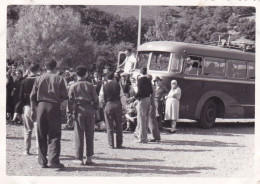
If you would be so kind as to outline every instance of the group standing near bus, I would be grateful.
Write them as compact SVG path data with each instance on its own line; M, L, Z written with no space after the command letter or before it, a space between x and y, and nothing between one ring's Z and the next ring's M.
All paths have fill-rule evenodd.
M160 133L163 121L171 121L171 133L176 133L176 125L180 116L198 120L201 126L205 128L211 127L215 121L216 117L240 117L244 118L254 116L254 59L252 54L229 51L217 48L172 42L150 42L139 47L137 58L128 49L125 61L119 67L125 66L123 73L107 70L101 80L96 73L93 81L90 76L89 72L85 66L78 66L72 80L56 73L57 62L53 60L46 63L46 72L38 76L39 66L36 62L29 66L29 71L19 85L19 99L13 107L8 109L8 119L14 111L19 114L23 113L25 118L25 154L30 156L31 140L31 135L34 123L37 122L38 162L42 168L64 168L59 158L60 154L61 129L62 119L61 104L67 100L67 115L73 124L75 141L75 158L74 163L88 165L93 164L92 157L94 153L94 128L97 120L104 120L106 127L109 148L123 148L123 130L122 123L124 115L128 124L125 131L133 130L138 143L159 142L161 138ZM14 86L12 79L13 70L7 74L7 91ZM84 162L84 142L86 142L86 162ZM240 102L243 93L250 93L245 97ZM148 139L148 129L152 135L152 139ZM17 73L17 82L22 78ZM7 108L9 102L13 102L12 99L7 99ZM234 94L231 88L237 91ZM114 142L114 131L116 135ZM224 86L223 91L220 85Z

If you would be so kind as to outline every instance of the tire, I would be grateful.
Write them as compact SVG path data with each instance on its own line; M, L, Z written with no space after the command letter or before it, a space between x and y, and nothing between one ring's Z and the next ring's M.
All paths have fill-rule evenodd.
M211 128L214 124L216 119L217 113L217 106L214 100L210 99L211 100L207 100L204 104L201 110L200 118L199 123L200 127L205 128Z

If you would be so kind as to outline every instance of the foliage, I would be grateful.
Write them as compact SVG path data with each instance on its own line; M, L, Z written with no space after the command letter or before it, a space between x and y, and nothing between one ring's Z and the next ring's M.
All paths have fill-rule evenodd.
M41 6L27 6L26 11L20 12L20 17L14 28L15 32L11 35L8 35L8 46L7 46L9 58L16 60L21 59L32 61L38 60L44 63L46 61L52 59L57 60L59 64L65 65L71 62L80 63L91 63L91 53L89 48L84 46L89 37L88 29L80 24L80 15L69 8L61 9L59 7Z
M248 16L252 16L255 12L255 8L251 7L177 7L179 8L168 9L160 14L155 20L155 24L149 27L148 30L144 36L147 41L164 40L185 42L198 43L206 43L210 42L217 41L219 36L223 38L227 39L230 34L230 31L238 31L239 36L235 34L234 38L243 37L248 39L255 40L255 20L250 21L242 17Z
M101 71L105 65L109 65L115 69L118 52L125 48L136 48L137 44L138 20L134 17L123 18L118 15L107 13L96 8L84 6L63 6L8 6L7 11L7 52L8 58L20 63L27 60L32 61L38 61L42 64L51 59L57 60L61 68L68 68L82 63L92 69L97 69ZM141 42L160 40L171 40L183 42L198 43L206 43L216 41L221 37L227 39L230 34L232 39L244 38L255 41L255 7L169 7L163 10L154 20L149 17L142 18L142 23Z

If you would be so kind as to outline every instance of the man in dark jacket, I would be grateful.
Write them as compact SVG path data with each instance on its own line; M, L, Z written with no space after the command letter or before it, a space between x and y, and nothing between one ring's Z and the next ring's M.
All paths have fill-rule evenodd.
M24 132L24 136L25 148L24 155L30 155L32 131L34 127L34 123L31 119L30 117L31 113L30 100L30 95L40 67L38 63L31 63L29 67L29 76L22 81L20 88L19 101L21 105L21 112L23 108L24 126L25 131ZM36 138L38 142L37 136L37 134L36 132Z

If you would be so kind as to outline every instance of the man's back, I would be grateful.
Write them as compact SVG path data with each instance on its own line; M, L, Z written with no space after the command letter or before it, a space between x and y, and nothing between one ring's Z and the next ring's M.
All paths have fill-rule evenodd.
M97 105L98 103L98 98L94 85L83 79L84 80L80 80L71 85L69 91L69 96L72 96L74 99L76 104L77 104L91 103L92 102Z
M149 97L153 92L151 81L145 76L142 76L142 77L138 79L137 86L138 89L136 94L135 97L138 98Z
M104 86L103 88L104 92L104 97L106 102L109 101L120 101L120 85L115 81L108 81Z
M32 93L31 94L31 100L34 101L44 101L58 103L62 102L64 100L68 99L67 91L64 80L63 78L53 73L47 73L43 75L38 77L35 81Z
M36 76L30 76L26 78L22 81L20 89L20 94L19 96L20 100L23 104L24 105L30 105L30 94L32 90L34 83L36 79Z

